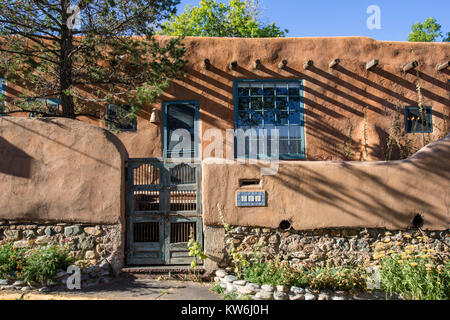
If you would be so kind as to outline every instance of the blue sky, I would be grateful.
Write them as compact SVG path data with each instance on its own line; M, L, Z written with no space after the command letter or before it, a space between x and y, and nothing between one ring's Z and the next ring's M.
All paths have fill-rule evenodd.
M290 30L287 36L294 37L323 36L367 36L379 40L406 41L413 23L425 20L426 18L433 17L443 26L441 30L445 33L450 32L450 0L325 0L262 0L263 17L265 22L275 22L278 26ZM377 5L381 11L381 29L368 30L366 23L369 16L366 11L370 5ZM181 0L178 11L180 14L186 4L197 5L200 0Z

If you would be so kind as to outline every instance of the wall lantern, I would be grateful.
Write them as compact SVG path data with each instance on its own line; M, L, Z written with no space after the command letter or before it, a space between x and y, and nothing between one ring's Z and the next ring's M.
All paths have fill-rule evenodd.
M158 113L158 109L152 109L151 115L150 118L150 123L159 123L160 121L159 115Z

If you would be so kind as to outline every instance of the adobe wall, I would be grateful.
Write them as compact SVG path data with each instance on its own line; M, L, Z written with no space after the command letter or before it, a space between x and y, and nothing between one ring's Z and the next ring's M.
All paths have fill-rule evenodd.
M184 58L188 60L185 79L174 81L153 106L145 106L138 114L136 132L122 132L117 135L125 146L130 157L162 157L162 125L149 122L152 108L161 109L162 101L179 100L199 100L201 128L203 133L210 128L218 128L224 133L226 129L234 129L233 107L233 79L302 79L304 83L306 160L385 160L387 153L387 142L390 130L397 120L400 129L404 129L404 106L417 106L419 98L416 89L416 81L419 76L424 105L433 107L433 134L426 135L427 141L434 141L445 136L450 129L450 100L449 69L438 73L436 66L450 60L450 43L421 43L377 41L370 38L359 37L287 38L264 39L186 37L183 42L187 50ZM405 138L409 139L415 152L424 145L422 134L397 134L396 138L401 148L405 147ZM404 73L400 68L413 60L419 61L418 72ZM12 83L8 83L6 96L18 95L23 89ZM371 71L365 70L366 63L373 59L379 59L379 67ZM314 60L314 66L306 71L302 66L309 59ZM329 63L338 57L341 62L336 68L329 68ZM395 146L391 159L400 159L400 150ZM288 62L287 67L281 71L277 64L285 58ZM84 117L79 117L84 121L102 126L101 122ZM262 66L258 69L253 68L255 59L261 59ZM229 65L231 61L238 61L238 68L230 70ZM209 59L212 65L206 71L203 59ZM168 37L160 36L162 42L167 41ZM203 150L210 142L203 141Z
M247 227L278 228L283 220L289 221L294 230L308 230L330 228L382 228L394 230L403 230L411 227L414 216L420 214L424 221L423 229L432 230L447 230L450 224L450 134L446 138L427 146L406 160L386 162L344 162L306 161L280 162L278 172L274 175L261 175L260 169L268 164L235 164L213 163L213 159L203 160L202 185L203 220L206 226L221 226L222 222L216 204L222 205L225 222L231 225ZM262 207L236 207L236 191L266 191L267 205ZM239 179L260 179L260 186L239 187Z
M417 74L401 72L403 65L416 59L419 63L418 70L424 105L433 107L433 132L429 137L431 142L445 136L450 128L450 86L448 82L450 71L438 72L436 66L450 59L450 43L428 43L386 42L360 37L255 39L186 37L183 42L186 47L186 77L181 81L174 81L154 106L144 107L138 119L138 129L136 133L125 132L119 134L131 157L159 157L162 153L162 137L159 124L149 123L151 108L161 109L161 101L176 100L199 100L202 133L211 127L225 130L234 128L233 107L233 79L277 78L282 79L303 79L304 83L306 152L307 160L339 160L343 159L364 160L385 160L389 131L398 115L400 128L404 128L404 107L418 105L418 95L416 89ZM408 139L412 140L415 152L423 146L422 135L407 134ZM380 67L372 71L365 70L366 63L373 59L379 59ZM341 62L335 69L329 68L329 62L338 57ZM311 69L305 70L302 65L310 58L315 63ZM278 69L278 64L283 59L289 60L285 70ZM262 67L255 70L252 65L256 59L261 59ZM238 61L238 67L234 70L229 70L230 61ZM207 71L203 63L206 58L210 60L211 66ZM396 149L391 159L398 159L400 151ZM403 145L404 135L397 140ZM203 150L210 142L203 141ZM366 131L366 142L364 142L364 131ZM363 145L367 145L367 154Z
M94 224L118 224L124 218L125 210L124 162L128 155L117 137L105 130L80 121L60 118L40 118L0 117L0 199L0 219L9 220L43 222L70 222Z

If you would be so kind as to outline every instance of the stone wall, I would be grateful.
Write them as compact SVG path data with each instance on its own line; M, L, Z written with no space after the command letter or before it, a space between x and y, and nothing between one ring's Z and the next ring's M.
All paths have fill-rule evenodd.
M207 264L207 268L212 269L219 267L224 268L232 265L230 251L233 246L249 258L256 248L260 247L265 256L272 259L277 257L282 260L287 260L292 267L309 266L324 266L327 261L342 266L356 264L360 266L369 265L377 259L377 255L384 250L386 252L390 250L401 250L408 245L413 245L417 250L421 247L434 250L442 257L450 259L450 230L440 231L424 231L428 239L424 238L421 232L416 229L390 231L383 229L368 228L324 229L305 231L282 231L277 229L234 226L230 232L224 232L221 242L217 239L216 248L224 248L219 251L206 250L206 253L217 265ZM208 229L207 233L212 232Z
M0 243L12 242L14 247L19 248L28 248L35 245L56 244L69 246L71 255L75 257L76 261L75 264L81 267L97 266L106 264L110 264L113 272L118 273L123 264L124 254L123 235L122 225L118 224L111 224L113 225L53 223L47 224L31 222L27 223L9 220L0 220Z

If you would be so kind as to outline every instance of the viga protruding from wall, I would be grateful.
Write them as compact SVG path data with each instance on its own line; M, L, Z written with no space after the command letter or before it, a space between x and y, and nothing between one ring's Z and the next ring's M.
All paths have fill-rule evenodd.
M208 226L217 226L222 224L216 204L222 204L225 222L235 226L251 226L271 228L279 228L281 223L296 230L310 230L324 228L384 228L394 230L400 230L410 228L415 216L420 215L423 220L423 228L430 230L444 230L450 227L450 134L444 139L431 143L406 160L385 162L370 162L280 161L278 172L274 175L261 175L261 167L267 167L268 163L250 164L235 164L214 163L216 159L207 159L203 161L202 183L202 193L204 224ZM235 204L237 191L265 191L267 202L266 206L256 207L239 207ZM241 179L260 180L259 184L247 186L240 186Z
M119 224L125 213L124 164L127 154L120 141L112 134L101 128L77 120L54 118L36 118L0 117L0 220L10 220L40 222L69 222L93 224Z

